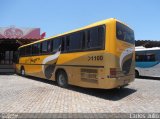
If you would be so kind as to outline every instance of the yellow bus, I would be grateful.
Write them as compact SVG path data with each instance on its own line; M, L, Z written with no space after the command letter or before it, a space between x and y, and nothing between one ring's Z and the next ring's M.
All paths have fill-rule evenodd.
M20 47L19 50L19 62L16 66L16 71L23 76L28 75L56 81L60 87L67 87L69 84L82 87L91 88L110 89L120 87L127 85L134 80L135 62L134 33L132 29L125 24L113 18L101 21L82 28L78 29L55 36L37 41Z

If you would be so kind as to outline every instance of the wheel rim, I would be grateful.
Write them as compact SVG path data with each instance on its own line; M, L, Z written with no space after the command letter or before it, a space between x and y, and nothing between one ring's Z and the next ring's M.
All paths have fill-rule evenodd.
M61 73L59 76L59 83L61 86L65 84L65 78Z

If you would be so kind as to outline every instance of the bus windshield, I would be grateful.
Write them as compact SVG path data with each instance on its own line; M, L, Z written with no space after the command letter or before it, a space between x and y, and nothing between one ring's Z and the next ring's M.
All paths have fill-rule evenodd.
M133 30L126 26L118 22L116 24L116 35L117 39L127 42L133 44L135 43L134 37L134 33Z

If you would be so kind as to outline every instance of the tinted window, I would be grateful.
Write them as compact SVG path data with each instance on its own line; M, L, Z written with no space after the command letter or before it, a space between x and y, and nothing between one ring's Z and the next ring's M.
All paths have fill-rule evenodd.
M35 55L36 53L37 44L34 44L32 47L32 54Z
M146 59L145 55L136 55L136 61L139 62L145 61Z
M99 42L99 46L104 46L105 33L105 29L104 26L102 26L98 28L98 36Z
M50 40L48 41L47 42L47 50L49 54L51 51L51 47L52 41Z
M38 43L37 46L37 52L36 50L37 54L40 54L41 50L41 43Z
M89 30L89 34L88 37L89 35L88 39L89 43L88 41L88 48L96 48L98 44L98 29L96 28L92 28L94 29Z
M54 40L53 38L52 45L52 52L57 52L60 48L61 46L62 48L61 43L61 39L59 38L55 38Z
M63 37L61 37L61 51L64 52L65 48L65 38Z
M20 56L25 56L25 47L21 48L20 49Z
M84 33L82 32L78 32L80 33L74 33L70 35L69 44L69 51L81 50L82 48L82 43L84 40L83 41L84 37Z
M33 55L39 55L40 51L40 43L37 43L32 46L32 51Z
M156 61L160 61L160 52L159 54L160 50L149 50L145 53L149 55L150 54L154 54L155 56Z
M136 55L136 61L139 62L151 62L156 61L156 59L155 54L148 54L144 55Z
M48 45L47 41L43 41L42 44L42 48L41 53L47 53L48 51Z
M155 54L148 54L146 55L147 57L147 61L156 61Z
M89 30L88 31L87 47L87 49L98 49L96 48L100 49L103 49L104 47L104 42L105 30L103 26L99 27L96 27Z
M135 43L134 34L133 30L128 27L127 26L122 24L118 22L116 24L116 33L117 39L127 42L134 44Z
M69 51L69 48L70 36L66 36L65 45L65 51Z
M26 46L26 55L32 55L32 46L30 45L28 46Z

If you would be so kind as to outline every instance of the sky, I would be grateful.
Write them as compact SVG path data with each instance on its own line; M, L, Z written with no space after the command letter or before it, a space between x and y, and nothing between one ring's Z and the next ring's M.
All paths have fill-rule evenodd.
M0 0L0 27L7 27L9 26L39 28L41 29L41 33L46 32L46 37L52 36L72 30L85 26L98 21L110 18L115 18L127 24L134 30L135 34L135 40L160 40L160 0Z

